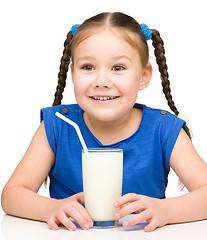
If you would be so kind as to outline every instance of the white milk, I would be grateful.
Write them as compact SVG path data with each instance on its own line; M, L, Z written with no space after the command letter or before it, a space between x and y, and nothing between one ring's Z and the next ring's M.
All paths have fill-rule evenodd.
M85 201L85 206L87 210L93 221L110 221L115 220L115 214L118 210L113 207L113 203L119 198L121 197L122 189L123 163L123 153L122 149L109 149L106 151L108 149L88 149L89 153L84 153L84 149L82 154L83 174L83 181Z

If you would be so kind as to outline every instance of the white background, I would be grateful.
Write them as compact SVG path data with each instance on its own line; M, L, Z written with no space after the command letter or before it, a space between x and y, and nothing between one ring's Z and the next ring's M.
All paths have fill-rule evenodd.
M40 119L39 114L41 107L51 106L56 87L59 64L63 49L63 43L71 26L77 23L81 23L87 18L104 11L121 11L132 16L140 23L146 23L149 27L159 30L164 41L173 97L177 108L187 112L190 120L190 127L194 134L193 143L203 159L207 162L206 137L207 133L206 120L206 64L207 48L206 41L207 37L206 28L207 17L206 12L206 4L204 0L193 1L189 0L176 0L172 1L160 0L152 1L142 0L126 1L106 0L102 1L92 0L83 1L77 0L36 0L32 1L22 0L0 0L0 122L0 193L8 179L23 156L39 124ZM152 47L150 45L150 61L153 65L154 74L150 86L139 94L138 101L152 107L161 108L169 110L161 87L159 74L154 59ZM180 194L175 174L171 173L169 179L169 186L166 193L168 197ZM70 78L70 74L68 74L67 86L64 95L63 103L75 103L73 88ZM48 194L42 187L40 194Z

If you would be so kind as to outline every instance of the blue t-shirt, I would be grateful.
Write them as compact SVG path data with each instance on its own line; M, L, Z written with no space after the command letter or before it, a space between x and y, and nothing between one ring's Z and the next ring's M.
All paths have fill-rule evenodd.
M55 113L59 112L78 124L85 141L88 148L119 148L123 149L123 186L122 195L129 193L135 193L157 198L165 198L165 190L167 185L169 170L170 170L169 163L170 156L181 128L185 128L185 122L169 112L162 111L158 109L153 109L141 104L135 104L135 108L143 109L143 116L139 127L136 132L126 139L110 145L103 145L90 131L84 121L83 116L83 110L76 104L71 105L61 105L41 109L41 121L44 120L46 133L49 144L56 157L54 165L49 173L50 181L50 197L60 199L66 198L83 191L82 178L82 147L76 132L74 128L70 125L56 116Z

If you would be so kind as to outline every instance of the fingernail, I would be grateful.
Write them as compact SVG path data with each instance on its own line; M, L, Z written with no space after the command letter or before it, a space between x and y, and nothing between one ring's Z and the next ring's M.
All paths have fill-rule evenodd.
M69 228L72 232L73 231L77 228L73 225L70 225Z
M114 202L114 207L118 207L118 202Z
M88 224L84 224L83 227L84 229L88 230L89 228Z
M93 222L88 222L89 227L92 227L93 226Z
M54 226L50 229L54 230L58 230L58 226Z
M147 227L146 225L145 230L147 232L151 231L151 229L148 225Z
M120 213L116 213L115 216L117 219L120 219L121 216Z
M123 226L127 228L129 224L127 221L123 223Z

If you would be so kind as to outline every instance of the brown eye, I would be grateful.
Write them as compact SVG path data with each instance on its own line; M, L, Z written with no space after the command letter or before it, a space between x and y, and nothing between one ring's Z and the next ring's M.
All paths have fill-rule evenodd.
M126 69L122 66L114 66L112 69L112 71L120 71Z
M96 69L92 66L90 65L86 65L82 67L82 69L86 70L90 70L88 71L93 70L94 70Z

